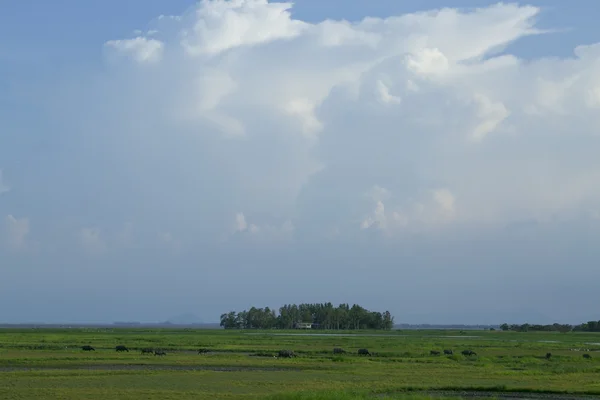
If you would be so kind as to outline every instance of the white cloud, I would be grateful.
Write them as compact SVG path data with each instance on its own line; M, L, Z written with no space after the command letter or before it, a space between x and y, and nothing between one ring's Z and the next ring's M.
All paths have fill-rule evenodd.
M10 187L4 182L3 176L3 172L0 168L0 194L2 194L10 191Z
M557 215L575 215L596 207L600 199L600 160L594 152L600 125L599 45L579 46L570 59L553 58L524 61L509 54L511 42L541 32L534 26L539 8L506 3L469 11L447 9L382 18L368 18L355 22L329 20L314 24L292 18L290 3L270 3L265 0L202 1L182 16L157 18L146 36L107 42L108 48L129 54L140 62L154 62L153 69L138 65L109 64L105 81L73 98L73 110L82 107L80 123L89 136L106 143L103 148L111 162L109 173L128 200L140 204L138 231L159 232L165 227L184 243L239 238L346 238L378 227L389 233L435 229L440 226L489 224L497 227L523 219L551 220ZM365 189L379 185L365 198Z
M241 124L239 120L223 112L218 109L219 104L230 95L236 91L237 87L236 83L227 72L216 69L206 68L200 76L194 78L197 88L189 105L184 105L176 112L184 119L192 122L200 120L204 120L216 127L223 132L231 136L239 136L245 134L245 127Z
M315 104L311 103L310 100L304 99L295 99L283 106L284 110L289 114L298 118L302 126L302 130L305 135L309 137L313 137L322 130L323 126L321 122L315 117Z
M142 36L138 36L132 39L112 40L106 42L105 46L116 49L117 51L132 55L135 60L140 63L153 63L161 60L164 49L164 43L155 39L149 39Z
M387 218L385 211L385 206L382 201L378 200L375 205L375 209L373 211L372 215L368 216L361 224L361 229L366 229L375 226L384 229L387 227Z
M431 49L425 48L415 52L415 53L408 56L406 61L408 69L416 73L417 74L425 77L429 75L442 75L448 71L450 67L450 62L440 50L436 48Z
M258 226L257 226L253 224L249 224L247 223L245 215L242 213L237 213L235 217L235 223L234 232L245 232L247 231L251 233L257 233L259 230Z
M485 96L477 94L474 94L474 100L479 104L479 109L477 116L481 120L472 133L472 138L478 141L483 139L487 135L495 130L501 122L505 120L509 116L509 112L503 104L499 102L495 103Z
M436 225L445 224L452 221L455 217L457 211L454 196L450 190L444 188L431 190L419 200L402 201L394 197L390 191L380 187L376 186L370 191L372 199L375 203L370 214L363 219L360 225L361 229L376 228L392 233L398 229L403 230L416 227L418 229L435 227ZM388 206L392 203L393 207L385 207L384 198Z
M293 224L289 219L280 224L272 224L264 223L260 226L253 223L249 223L243 213L240 212L235 215L235 220L233 232L234 235L245 234L249 239L251 238L256 244L257 242L271 244L277 242L287 241L291 240L295 229Z
M16 250L20 250L26 248L26 240L28 235L30 231L29 220L26 218L17 219L12 215L8 215L5 219L5 228L6 240L7 244L11 249Z
M202 0L196 11L196 20L191 29L184 28L181 32L183 36L182 44L189 55L214 55L236 47L262 44L281 39L291 39L301 34L308 25L301 21L291 19L289 10L291 7L291 3L270 3L266 0L216 0L212 1Z
M397 104L401 103L401 99L399 96L395 96L391 94L390 95L390 90L386 85L385 83L378 79L377 84L377 89L379 93L381 101L385 104Z

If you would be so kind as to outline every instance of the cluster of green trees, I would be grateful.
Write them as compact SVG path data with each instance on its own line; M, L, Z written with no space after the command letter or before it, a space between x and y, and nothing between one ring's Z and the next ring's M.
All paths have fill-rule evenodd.
M550 332L548 331L568 332L572 330L574 326L567 324L561 324L555 323L550 325L530 324L527 323L523 324L510 324L505 323L500 326L501 330L506 331L526 332L531 331L543 331Z
M572 331L577 332L600 332L600 321L590 321L575 326L568 324L561 324L555 323L550 325L528 324L510 324L504 323L499 327L504 331L515 331L519 332L536 331L547 331L570 332Z
M341 304L335 308L332 303L318 303L316 304L285 305L279 308L278 312L268 307L262 308L255 307L239 312L232 311L221 315L220 325L226 329L294 329L298 323L313 323L313 329L366 329L391 330L394 324L394 318L389 311L381 312L370 311L356 304L351 307L347 304Z
M573 329L574 331L587 332L600 332L600 321L588 321L587 323L583 323L574 327Z

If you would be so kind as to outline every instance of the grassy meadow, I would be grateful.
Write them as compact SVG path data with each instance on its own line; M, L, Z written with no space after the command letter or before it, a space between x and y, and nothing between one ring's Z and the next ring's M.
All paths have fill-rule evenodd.
M0 330L0 399L283 399L295 400L396 398L401 399L480 397L486 396L499 397L512 392L526 393L546 398L564 398L564 393L583 395L600 394L600 333L557 333L424 330L419 331L363 332L235 331L178 329L90 329L40 329ZM281 349L293 350L298 356L290 359L272 357ZM140 349L148 347L163 349L167 355L141 354ZM430 350L453 349L454 355L430 355ZM333 347L345 348L347 355L333 355ZM366 348L374 354L367 356L356 355L359 348ZM478 355L466 357L460 354L465 349L474 350ZM116 345L126 345L130 352L115 352ZM92 345L96 351L86 352L81 350L82 345ZM197 354L200 348L210 349L207 354ZM547 352L553 353L549 360L545 356ZM591 354L591 359L584 358L583 354Z

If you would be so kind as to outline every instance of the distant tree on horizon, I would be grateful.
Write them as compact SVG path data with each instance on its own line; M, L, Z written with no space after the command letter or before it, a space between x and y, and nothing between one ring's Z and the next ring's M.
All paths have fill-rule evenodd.
M287 304L280 307L278 313L268 307L262 308L253 307L239 312L232 311L222 314L220 320L220 326L226 329L292 329L298 323L311 323L315 329L338 330L342 329L349 330L369 329L384 330L391 330L394 325L394 318L389 311L381 312L370 311L356 304L351 307L347 304L341 304L335 308L332 303L301 304Z
M572 331L577 331L579 330L586 331L587 325L588 324L584 324L574 327L568 324L560 324L556 323L547 325L533 324L523 323L525 324L510 324L504 323L499 327L503 331L507 331L526 332L530 331L534 332L538 332L542 331L547 332L553 331L560 332L564 333Z

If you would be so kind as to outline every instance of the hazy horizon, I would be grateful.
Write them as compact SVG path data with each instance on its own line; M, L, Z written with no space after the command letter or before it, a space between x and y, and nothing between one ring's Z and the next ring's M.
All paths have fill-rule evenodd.
M109 1L84 5L78 0L62 0L60 4L40 1L7 3L0 18L0 291L1 323L30 321L65 322L161 321L188 312L205 321L217 321L223 312L294 303L356 303L370 310L392 312L396 323L475 324L581 322L600 319L595 296L600 269L600 36L596 27L600 4L584 0L573 6L557 0L503 3L469 0L385 1L355 2L305 0L296 4L263 0L155 0Z

